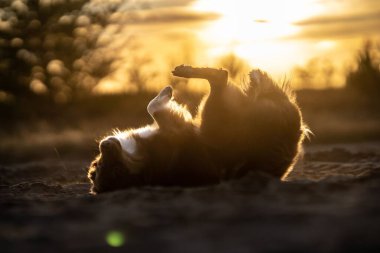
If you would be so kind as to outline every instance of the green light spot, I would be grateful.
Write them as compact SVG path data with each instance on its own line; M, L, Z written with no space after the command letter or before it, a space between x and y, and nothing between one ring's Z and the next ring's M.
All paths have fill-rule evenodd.
M106 238L107 243L112 247L118 247L122 246L125 242L125 237L122 232L116 231L111 231L107 233Z

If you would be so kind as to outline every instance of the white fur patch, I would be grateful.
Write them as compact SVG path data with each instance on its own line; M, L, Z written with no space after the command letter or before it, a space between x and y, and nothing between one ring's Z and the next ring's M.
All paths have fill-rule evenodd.
M114 137L118 139L120 143L123 150L127 153L131 155L137 155L138 151L137 143L133 135L137 135L142 138L146 139L157 133L158 129L158 125L150 125L136 129L133 129L125 131L117 131L119 130L114 131L114 135L106 138ZM171 107L176 108L171 104L176 102L171 100L172 98L172 87L168 86L163 89L160 92L153 100L151 100L147 107L149 113L153 118L153 114L158 111L168 109Z
M154 135L158 131L158 127L153 125L150 125L136 129L124 131L123 132L119 131L115 131L113 136L110 136L106 138L114 137L118 139L120 143L123 150L127 153L131 155L135 155L137 152L137 143L133 135L137 135L142 138L145 139L150 137Z
M131 134L131 132L127 131L123 132L119 132L115 133L114 137L118 139L120 143L123 150L129 154L133 155L134 154L135 154L137 150L137 146L136 141Z
M140 128L134 130L133 133L137 134L140 137L144 139L148 138L155 134L158 130L159 129L155 126L150 125Z

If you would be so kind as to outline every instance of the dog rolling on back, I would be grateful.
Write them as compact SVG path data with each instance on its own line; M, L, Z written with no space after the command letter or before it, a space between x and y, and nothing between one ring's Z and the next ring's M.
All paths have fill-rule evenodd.
M150 102L147 108L149 113L154 120L154 124L137 129L133 129L122 132L116 132L111 136L104 138L100 143L100 154L92 163L88 175L92 183L92 192L96 193L136 186L149 185L161 185L172 186L176 185L187 186L192 186L216 183L219 181L218 174L211 161L205 148L200 142L198 135L198 130L194 123L191 115L186 108L178 104L172 99L172 87L166 87Z
M153 124L141 128L118 132L103 139L100 143L100 154L91 164L88 175L92 185L92 192L97 193L136 186L149 185L176 186L195 186L218 183L223 180L239 178L253 171L260 171L282 179L289 173L299 154L304 134L304 128L300 111L289 91L277 85L263 72L255 70L250 73L250 84L243 90L228 84L228 71L209 68L196 68L181 65L175 68L173 75L188 78L200 78L208 80L211 88L209 96L202 101L198 114L194 119L186 108L174 101L171 87L164 88L148 105L147 110L154 120Z

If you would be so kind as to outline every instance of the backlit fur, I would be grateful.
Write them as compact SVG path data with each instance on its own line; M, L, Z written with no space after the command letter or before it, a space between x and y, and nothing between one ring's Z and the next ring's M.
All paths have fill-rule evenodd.
M100 154L91 164L88 175L92 185L92 192L96 193L131 187L146 185L179 186L194 186L217 183L223 180L239 178L253 171L260 171L282 179L291 171L300 151L305 130L300 111L296 104L293 96L286 87L280 87L265 73L259 70L253 70L250 74L250 82L244 90L228 84L228 71L208 68L196 68L181 65L172 72L177 76L189 78L203 78L209 81L211 89L210 93L201 103L198 114L194 119L185 107L174 100L171 87L166 87L149 103L147 110L154 120L152 124L141 128L115 132L100 142Z

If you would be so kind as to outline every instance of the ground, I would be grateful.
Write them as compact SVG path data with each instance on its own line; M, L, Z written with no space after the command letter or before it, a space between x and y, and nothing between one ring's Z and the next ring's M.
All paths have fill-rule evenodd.
M243 179L200 188L169 188L149 187L129 189L95 196L88 193L90 186L86 176L87 167L98 152L97 141L116 128L138 127L152 122L145 107L156 94L102 96L71 103L65 106L54 106L39 100L29 105L22 102L0 106L0 247L0 252L116 252L232 252L236 253L273 252L380 252L380 131L379 103L364 97L349 97L344 91L299 91L297 98L305 120L314 134L306 144L304 159L296 166L287 183L261 175L251 175ZM188 92L181 100L188 102L190 111L194 113L201 97Z
M304 159L297 166L288 183L261 175L252 175L240 180L207 187L189 189L149 187L129 189L95 196L89 193L89 184L86 178L86 168L93 156L74 152L62 155L57 147L49 154L22 159L14 154L0 166L0 242L1 252L61 252L65 251L88 252L238 252L380 252L380 204L379 200L380 184L380 143L366 143L348 144L307 144Z

